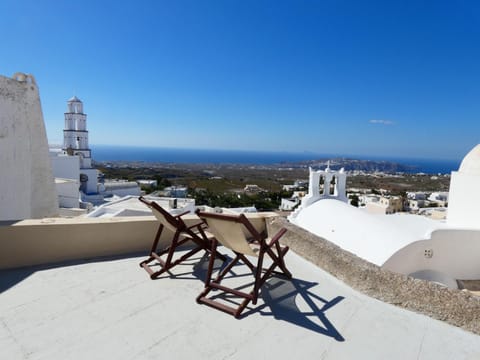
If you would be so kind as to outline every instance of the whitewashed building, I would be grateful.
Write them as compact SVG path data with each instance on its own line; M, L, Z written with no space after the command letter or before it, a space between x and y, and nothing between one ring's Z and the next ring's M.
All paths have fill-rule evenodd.
M425 200L408 199L407 204L408 210L411 211L417 211L421 208L425 207Z
M101 205L87 215L85 217L92 218L120 217L143 216L148 216L152 214L151 209L146 206L143 202L139 201L138 197L129 195L121 198L115 197L113 200ZM154 201L174 216L186 212L194 213L196 209L194 199L187 198L183 199L148 196L144 196L149 200Z
M428 198L428 199L431 203L435 203L438 206L443 207L447 205L449 200L449 192L432 192ZM453 177L453 172L452 175Z
M56 179L55 183L61 208L91 208L91 204L96 205L103 204L105 196L125 196L132 195L137 196L141 194L140 186L136 182L112 181L103 183L99 182L99 171L92 166L92 152L89 146L89 133L87 129L87 116L84 112L83 102L78 97L74 96L67 101L67 111L64 115L63 145L61 149L50 148L50 158L54 175Z
M480 145L477 145L464 159L458 171L452 172L447 220L443 221L433 219L444 217L445 209L438 211L438 216L427 217L409 214L375 215L349 205L338 198L319 196L319 176L310 169L310 183L309 192L300 208L288 218L291 222L385 269L417 278L436 282L452 288L456 288L459 280L476 280L480 278L480 207L477 206L480 200Z
M139 186L146 188L152 189L156 188L158 184L157 180L146 179L142 179L140 180L136 180Z
M188 188L184 186L168 186L170 187L165 187L163 191L165 194L165 196L177 198L184 198L187 196L188 192Z
M413 200L426 200L427 196L428 195L424 192L407 192L407 198Z
M306 191L294 191L291 197L289 198L282 198L279 210L284 211L293 211L301 202L302 198L306 195Z
M300 199L297 197L292 197L290 198L283 198L281 199L281 203L279 209L279 210L284 211L291 211L300 203Z
M79 157L80 173L80 190L85 194L95 194L99 192L98 185L98 170L92 167L92 162L91 149L89 148L87 124L87 116L83 111L83 102L75 96L67 100L67 111L64 115L65 119L63 151L69 155L74 155Z
M326 170L318 170L316 171L309 167L309 183L308 194L302 198L300 206L290 215L289 219L295 219L298 214L304 209L308 207L312 204L320 200L328 199L332 199L347 203L348 201L346 194L346 174L343 168L338 171L332 170L328 164Z
M138 182L117 180L118 181L106 181L103 186L102 195L107 196L115 195L118 196L129 196L131 195L136 196L140 196L142 192Z
M374 214L393 214L399 212L403 210L403 206L402 199L398 196L379 196L377 201L371 201L367 203L365 207L368 212Z
M86 121L86 115L83 111L83 103L75 96L67 100L67 110L64 114L63 144L61 149L53 148L50 149L50 159L54 175L56 179L56 186L59 197L59 203L61 208L77 208L81 206L81 201L90 202L93 195L98 194L99 190L98 177L98 171L92 167L91 149L88 144L88 133ZM74 182L77 186L66 186L67 182L70 183ZM102 198L97 196L95 202L102 201Z

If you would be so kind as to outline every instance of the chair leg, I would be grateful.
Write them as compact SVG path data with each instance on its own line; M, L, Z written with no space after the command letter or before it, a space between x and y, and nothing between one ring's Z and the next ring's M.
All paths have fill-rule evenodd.
M215 260L217 252L217 241L218 240L214 239L211 242L211 249L207 274L205 281L205 287L208 287L210 284L212 274Z
M253 305L256 305L258 297L258 293L261 286L260 281L261 283L261 280L263 265L264 252L261 250L259 255L257 267L255 273L255 281L253 291L253 299L252 301Z
M273 261L271 265L265 272L260 281L258 287L259 285L259 289L271 275L276 267L279 266L279 259L276 257L271 259L273 259ZM291 279L292 276L288 269L284 269L287 271L281 274L285 276L290 279ZM281 256L284 256L287 252L289 250L287 246L280 252Z
M149 274L151 279L154 279L190 257L201 250L211 250L206 248L205 243L201 242L195 237L189 237L190 233L183 234L187 236L180 240L181 231L176 232L169 246L161 251L157 250L160 238L164 227L161 223L158 229L150 251L150 255L147 259L142 261L139 265L145 269ZM176 260L172 262L175 251L178 247L189 241L193 241L196 247ZM148 264L154 260L156 260L160 265L160 270L154 271ZM166 254L167 256L164 261L161 257Z
M168 267L173 257L173 255L178 245L177 242L178 244L179 235L180 235L178 231L177 231L174 236L168 252L167 258L165 262Z
M289 248L290 247L286 246L284 248L284 253L278 242L275 244L278 255L279 261L279 266L288 278L290 278L293 276L292 275L289 270L288 270L284 261L284 255L288 252Z
M259 293L261 288L265 282L272 274L277 266L281 269L283 274L290 279L292 275L286 267L283 258L290 248L286 247L279 251L278 255L274 253L271 248L267 248L259 254L258 262L257 266L253 272L254 273L255 281L253 289L249 294L232 288L228 288L220 284L222 280L225 276L239 260L246 260L246 264L251 264L249 260L242 254L236 254L236 256L218 275L214 280L211 279L213 268L214 254L212 249L207 278L205 282L205 287L201 294L196 298L197 303L202 303L227 313L239 319L243 311L251 301L254 306L257 302ZM233 294L243 299L241 303L235 308L227 305L211 298L207 297L212 289L217 289L227 293ZM266 251L272 259L272 263L268 269L263 269L263 259Z
M211 250L209 254L209 263L205 280L205 284L204 289L197 297L196 299L197 303L201 303L202 299L206 298L206 297L211 290L212 289L210 285L210 284L212 280L213 269L215 260L215 256L217 253L217 240L214 238L211 242Z
M241 314L245 308L246 308L250 301L255 305L255 303L253 303L253 300L249 299L250 298L245 298L238 308L237 309L234 315L235 318L239 319Z
M169 271L172 268L190 257L199 251L203 249L199 247L196 247L173 262L167 263L165 262L161 263L162 267L161 270L158 271L150 275L151 279L154 279L165 272ZM158 261L162 260L157 258Z
M212 280L214 259L214 251L210 255L210 259L207 277L206 277L204 290L197 296L196 301L198 303L202 303L225 312L234 315L237 319L244 307L233 308L207 297L212 289L219 289L223 291L232 293L242 297L246 299L251 300L251 295L234 290L223 287L220 283L225 276L240 259L240 254L236 254L238 255L218 274L216 278ZM217 243L215 239L215 247ZM248 304L248 302L244 305Z
M262 280L262 267L263 259L258 264L256 267L242 254L236 253L236 257L220 272L216 278L212 280L211 278L213 270L213 263L212 259L215 258L211 255L207 278L205 282L205 287L201 294L198 295L196 299L197 303L204 304L222 311L234 316L236 319L240 318L241 314L251 301L254 305L257 303L259 291L263 283ZM239 260L245 261L246 264L253 268L252 272L253 272L255 279L254 289L249 293L245 293L241 291L223 286L220 283L227 274ZM211 298L207 297L211 290L217 289L226 293L230 293L243 299L237 307L232 307ZM263 258L263 254L259 254L259 258Z
M284 276L285 276L290 279L291 277L292 279L292 275L286 266L283 259L286 253L287 253L289 249L287 246L282 249L280 248L278 252L278 254L275 254L271 248L267 248L267 252L273 261L273 265L278 266L282 271Z
M151 256L151 254L156 252L156 251L161 234L163 230L163 224L160 224L153 242L152 245L150 252L150 257L146 260L142 261L139 265L140 267L144 267L144 265L150 262L155 258Z

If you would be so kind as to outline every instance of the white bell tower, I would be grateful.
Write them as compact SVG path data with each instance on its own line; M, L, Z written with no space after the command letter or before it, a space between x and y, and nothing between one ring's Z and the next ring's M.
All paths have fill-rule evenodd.
M326 170L320 170L316 171L309 167L309 188L308 193L302 200L300 205L288 218L291 220L295 219L301 210L322 199L333 199L348 203L348 200L346 194L346 174L343 168L338 171L332 170L330 167L330 163L329 161Z
M88 144L88 132L86 126L86 114L83 113L83 102L75 96L67 100L67 111L64 115L65 117L64 140L63 150L70 155L78 155L80 158L80 168L84 168L88 169L91 168L91 151Z
M64 138L63 151L70 156L78 156L80 165L80 190L85 194L98 194L98 171L92 167L91 151L88 142L88 133L86 125L86 114L83 113L83 102L75 96L74 96L67 101L67 111L64 115L65 119Z

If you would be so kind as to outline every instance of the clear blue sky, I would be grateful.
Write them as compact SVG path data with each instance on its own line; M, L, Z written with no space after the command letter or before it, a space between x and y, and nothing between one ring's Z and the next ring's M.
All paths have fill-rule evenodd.
M286 151L409 157L460 158L480 140L480 1L384 1L333 0L325 1L249 1L245 0L193 1L46 1L0 0L1 23L0 73L9 76L18 71L34 74L39 86L49 142L61 143L66 100L75 94L85 102L91 144L144 145L148 146Z

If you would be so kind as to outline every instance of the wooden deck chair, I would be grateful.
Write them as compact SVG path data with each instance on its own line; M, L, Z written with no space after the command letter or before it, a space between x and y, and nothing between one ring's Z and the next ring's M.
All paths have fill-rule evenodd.
M172 215L155 202L148 200L141 196L139 200L148 206L160 223L159 227L153 242L148 258L139 264L142 267L150 274L151 279L154 279L175 266L189 258L200 250L211 251L211 238L205 230L206 226L205 222L199 218L193 225L187 226L182 218L188 211L175 216ZM165 248L157 249L162 232L165 228L173 234L173 238ZM176 248L190 241L194 243L194 247L189 251L177 259L173 259ZM149 264L155 260L159 263L160 269L155 272ZM227 259L221 254L215 255L223 260ZM165 259L161 259L163 255Z
M271 239L264 234L258 232L245 215L229 215L201 212L197 212L200 218L204 219L214 236L211 243L212 247L204 291L197 298L197 302L205 304L239 318L242 312L249 303L256 304L260 288L272 273L279 273L274 271L278 267L281 271L280 273L288 278L292 276L284 262L284 257L289 247L280 247L279 240L287 230L283 228ZM231 288L220 284L225 276L239 260L246 264L252 272L254 279L253 288L249 294L236 288ZM212 274L217 244L219 243L232 250L236 257L220 271L216 278L212 280ZM233 307L217 300L218 296L208 298L210 290L220 290L227 294L231 294L244 299L237 307ZM262 268L265 254L272 260L272 264L266 269ZM246 256L256 257L255 265Z

